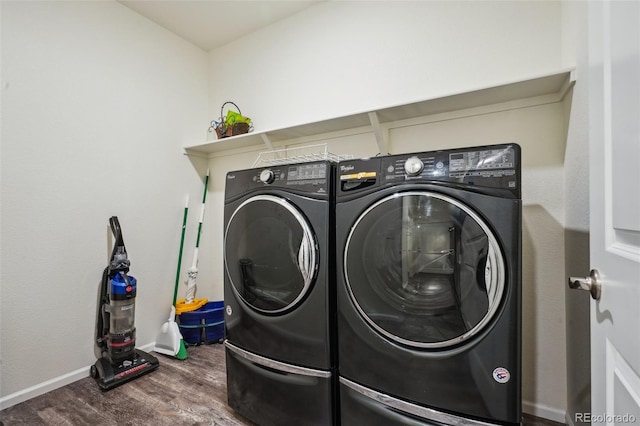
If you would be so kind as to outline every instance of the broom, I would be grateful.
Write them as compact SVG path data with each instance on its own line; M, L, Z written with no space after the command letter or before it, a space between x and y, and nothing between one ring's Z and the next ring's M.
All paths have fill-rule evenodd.
M175 323L176 307L175 309L179 282L182 256L184 243L188 209L189 197L187 196L184 210L180 245L178 263L172 304L169 319L163 324L157 337L154 349L156 352L175 357L182 360L186 359L188 355L185 344L176 321Z

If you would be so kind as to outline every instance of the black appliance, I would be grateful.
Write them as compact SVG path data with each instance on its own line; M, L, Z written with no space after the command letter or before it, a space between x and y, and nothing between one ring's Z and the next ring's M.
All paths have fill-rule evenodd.
M331 425L336 421L335 401L337 377L335 364L337 353L335 342L335 299L333 241L333 214L334 163L321 161L229 172L226 177L224 217L224 284L227 384L229 405L245 417L261 425Z
M518 424L521 420L521 196L520 147L515 144L498 145L398 155L339 162L336 181L336 241L340 412L342 425Z

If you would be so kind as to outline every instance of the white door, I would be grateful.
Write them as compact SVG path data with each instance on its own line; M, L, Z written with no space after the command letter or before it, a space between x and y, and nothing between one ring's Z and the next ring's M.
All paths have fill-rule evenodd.
M600 273L601 292L599 300L591 300L592 409L589 420L594 424L640 424L640 1L595 1L589 3L589 55L590 185L590 266Z

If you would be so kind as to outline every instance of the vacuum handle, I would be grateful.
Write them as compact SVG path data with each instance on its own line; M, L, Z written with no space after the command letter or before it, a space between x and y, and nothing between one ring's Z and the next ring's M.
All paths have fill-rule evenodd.
M120 246L124 247L124 242L123 240L121 228L117 216L112 216L109 220L110 225L112 232L115 237L115 247L120 247Z
M112 216L109 220L112 231L115 237L115 241L110 262L110 271L109 275L111 279L119 272L126 274L129 270L130 262L128 258L122 235L121 228L117 216Z

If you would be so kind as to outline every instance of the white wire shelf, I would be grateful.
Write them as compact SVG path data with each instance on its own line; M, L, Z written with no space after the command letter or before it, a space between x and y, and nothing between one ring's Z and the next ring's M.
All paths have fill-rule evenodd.
M299 147L265 151L259 153L257 158L253 164L252 168L269 165L269 166L327 160L337 162L342 160L355 158L353 155L345 154L340 155L331 153L328 150L327 143L323 144L318 144Z

